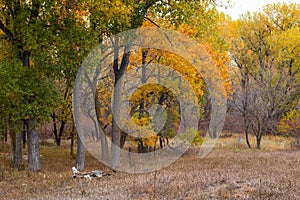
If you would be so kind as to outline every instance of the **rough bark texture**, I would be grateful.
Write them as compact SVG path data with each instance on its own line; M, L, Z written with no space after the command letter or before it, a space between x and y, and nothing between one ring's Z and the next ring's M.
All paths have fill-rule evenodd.
M39 135L35 128L35 123L32 119L28 119L26 120L25 121L26 126L28 133L27 131L28 143L28 165L30 170L35 171L39 171L41 168L40 156L39 139Z
M19 131L16 136L16 140L14 150L14 154L13 167L17 169L21 169L22 167L22 138L23 140L22 135L22 131Z
M23 149L27 148L26 147L27 140L26 139L27 134L26 133L26 127L24 123L23 124L22 136L23 138Z
M111 137L112 141L111 150L112 155L111 158L111 167L114 169L118 168L120 164L120 137L121 131L116 122L118 120L120 109L120 104L122 88L122 84L120 83L129 63L130 53L130 49L131 47L127 45L125 47L124 52L120 66L119 65L118 59L119 55L118 53L119 49L118 43L118 39L117 37L115 43L114 62L114 66L113 66L115 77L114 89L113 98L113 104L112 106L113 110L112 131Z
M60 124L59 134L57 140L57 146L60 146L61 144L61 140L64 130L66 122L65 120L61 120L61 124L60 122L61 126Z
M76 163L76 167L78 170L83 171L85 167L84 162L85 164L85 151L84 144L81 137L78 134L77 137L77 150Z
M76 164L76 168L81 171L84 170L85 155L85 151L84 142L82 141L84 138L83 130L82 126L81 115L81 111L80 113L81 107L80 96L79 92L81 88L80 87L80 78L83 72L82 73L82 68L81 68L76 79L74 87L74 111L74 117L76 125L77 135L77 147Z
M112 129L111 140L112 138L111 153L112 151L111 166L114 170L115 169L120 165L120 136L121 132L119 127L118 126L116 121L118 120L117 118L119 117L118 114L120 110L119 105L120 107L119 99L120 101L121 95L121 84L116 84L118 85L115 85L113 97L113 107L114 113L113 111Z
M261 138L263 137L259 136L256 136L257 145L257 149L261 149Z

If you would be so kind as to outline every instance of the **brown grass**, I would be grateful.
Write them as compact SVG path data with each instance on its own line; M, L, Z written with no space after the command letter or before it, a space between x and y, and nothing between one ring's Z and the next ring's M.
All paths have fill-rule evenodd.
M32 173L27 170L17 171L9 167L10 161L6 158L1 160L4 167L4 181L0 182L0 199L300 199L300 172L299 168L300 162L300 152L288 151L289 140L278 137L265 138L262 144L264 148L260 151L248 149L244 144L238 144L236 134L231 138L224 138L220 139L215 149L207 157L200 159L197 155L199 149L195 147L188 150L185 155L169 166L156 172L141 174L114 173L87 154L86 170L99 169L113 175L89 181L84 179L72 179L72 173L71 168L76 161L69 156L68 146L58 148L53 146L42 146L41 150L43 170L37 173Z

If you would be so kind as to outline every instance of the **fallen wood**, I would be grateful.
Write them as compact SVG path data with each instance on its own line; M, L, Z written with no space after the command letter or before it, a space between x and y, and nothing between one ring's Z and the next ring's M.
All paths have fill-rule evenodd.
M102 171L98 170L96 170L89 172L80 172L76 167L72 167L73 175L73 177L74 179L79 178L85 178L89 180L91 180L93 178L100 178L105 176L109 176L112 174L107 174Z

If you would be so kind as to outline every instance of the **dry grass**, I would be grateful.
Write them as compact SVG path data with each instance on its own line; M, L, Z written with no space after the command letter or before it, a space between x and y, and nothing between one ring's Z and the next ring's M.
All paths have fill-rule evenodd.
M9 161L4 159L4 181L0 182L0 199L290 199L300 199L300 172L299 168L300 162L300 152L286 150L289 142L283 138L269 138L268 143L266 139L262 142L263 147L262 151L248 149L245 145L237 143L237 135L231 138L220 139L215 149L205 158L201 159L197 157L198 149L194 148L189 149L184 156L169 166L156 172L141 174L130 174L118 172L102 178L89 181L84 179L73 180L71 168L75 162L69 155L67 147L55 147L43 146L41 150L43 170L38 173L14 170L8 167ZM87 155L86 170L100 169L108 173L113 173L89 155Z
M268 152L281 151L290 150L291 148L291 144L294 139L290 137L291 138L289 138L282 136L263 136L262 139L261 143L262 145L261 150L264 152ZM230 149L235 151L244 150L248 150L245 140L245 139L244 135L240 135L242 138L242 143L240 144L239 145L238 140L239 134L232 134L232 136L228 138L222 138L218 141L217 148L226 149ZM256 148L256 139L253 135L249 135L249 139L250 143L252 146L252 148Z

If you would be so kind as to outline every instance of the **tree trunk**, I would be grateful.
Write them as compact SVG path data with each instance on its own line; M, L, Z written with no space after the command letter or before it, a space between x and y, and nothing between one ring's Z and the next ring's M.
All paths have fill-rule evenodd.
M28 165L30 170L35 171L39 171L41 168L40 154L39 141L39 135L35 128L35 121L31 119L26 119L25 122L27 131L28 143Z
M84 169L85 156L85 152L84 141L83 142L84 137L81 117L81 103L79 100L80 93L79 95L80 87L80 80L76 79L74 87L74 102L73 100L74 106L74 117L76 125L77 137L77 147L76 164L76 168L79 170L83 171ZM82 73L84 72L80 68L77 77L81 77ZM76 119L80 119L81 120L76 120Z
M257 149L261 149L261 138L262 138L259 134L257 137L256 135L257 145Z
M119 68L119 58L118 60L119 54L119 48L118 39L117 37L115 41L114 58L114 62L113 67L115 78L112 107L113 111L112 130L111 137L112 141L111 150L112 157L111 155L111 167L114 169L118 168L120 164L120 137L121 131L117 124L118 119L120 111L120 105L122 89L122 76L124 75L126 70L129 63L130 53L131 46L127 45L125 47L124 52L121 63Z
M59 132L57 140L57 146L60 146L61 144L61 140L65 126L66 122L65 120L61 120L61 123Z
M16 132L12 130L9 130L9 133L11 140L12 151L15 152L16 142Z
M3 139L4 143L7 143L8 137L8 130L7 123L7 119L4 119L3 122L3 130L4 138Z
M120 145L120 148L123 149L125 144L128 133L127 135L125 132L121 131Z
M4 143L7 143L8 136L8 132L6 126L4 129Z
M58 143L58 136L57 127L56 120L56 116L55 112L50 116L52 117L53 125L53 134L54 132L55 139L57 146L59 146Z
M26 147L26 135L27 137L26 132L26 127L24 121L23 123L23 128L22 132L23 142L23 149L27 148Z
M104 133L102 133L100 134L101 144L101 151L102 153L101 158L106 161L110 160L109 159L108 150L108 145L106 135L105 137Z
M111 166L114 170L115 169L120 166L120 129L117 124L115 120L116 119L113 119L112 124L112 130L111 141L112 139L111 150L112 154L111 161ZM116 115L113 116L116 117Z
M17 169L21 169L22 167L22 138L23 140L22 135L23 137L22 133L23 131L22 130L18 131L18 132L16 136L16 140L14 150L14 154L13 167Z
M85 166L84 167L85 159L85 149L84 145L83 138L80 138L84 136L82 136L80 137L77 133L77 149L76 164L76 168L81 171L83 171Z
M247 146L251 149L252 148L249 140L249 135L248 130L245 130L245 134Z

